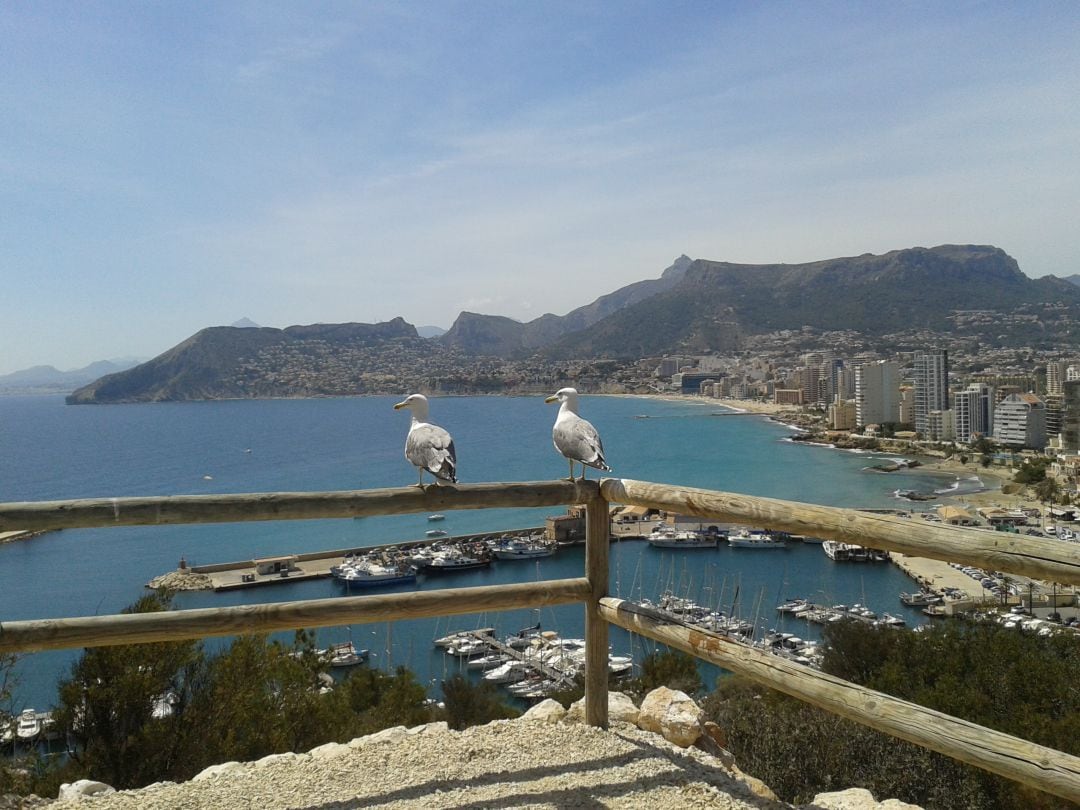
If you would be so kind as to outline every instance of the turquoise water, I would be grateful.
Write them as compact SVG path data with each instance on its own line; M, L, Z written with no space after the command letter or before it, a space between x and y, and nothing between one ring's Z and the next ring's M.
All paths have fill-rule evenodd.
M411 485L417 476L401 455L409 418L386 397L66 407L60 397L0 398L0 501L268 491L313 491ZM755 416L735 415L709 404L620 397L585 397L581 412L599 428L614 475L837 506L911 506L892 495L897 488L927 490L946 487L950 481L915 470L885 475L865 470L877 457L791 443L792 429ZM429 526L424 515L348 520L70 530L0 547L0 621L115 613L139 597L149 579L174 568L180 556L197 564L422 538ZM835 565L815 545L774 551L730 549L662 553L639 541L612 546L612 591L624 597L654 597L668 588L774 626L776 604L786 596L803 595L824 601L860 602L916 620L919 614L903 611L896 594L912 584L891 565ZM566 475L567 465L551 446L550 431L556 411L541 398L461 397L432 400L432 418L454 434L461 482L547 480ZM437 621L320 630L324 644L347 636L374 651L374 666L407 664L425 681L439 681L449 663L431 647L431 638L450 629L494 625L506 633L537 621L531 611ZM573 548L535 563L513 562L420 583L418 587L454 587L581 575L582 548ZM268 587L245 592L180 594L176 606L184 608L329 597L341 591L329 580ZM20 664L16 703L43 708L53 704L56 682L78 651L59 651L28 656ZM539 525L554 509L450 511L441 527L453 534ZM580 606L543 610L541 623L568 635L581 635L583 622ZM618 652L631 652L630 636L613 628L612 641Z

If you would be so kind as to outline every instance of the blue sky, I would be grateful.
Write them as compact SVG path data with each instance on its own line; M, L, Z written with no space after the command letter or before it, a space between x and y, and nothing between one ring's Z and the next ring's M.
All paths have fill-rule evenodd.
M249 317L263 325L386 320L401 315L414 324L448 326L462 309L530 320L548 311L561 314L629 282L655 276L678 255L743 262L796 262L940 243L990 243L1006 249L1029 276L1080 273L1080 3L401 2L8 2L0 4L0 254L4 305L0 325L0 374L39 363L71 369L105 357L157 355L202 328Z

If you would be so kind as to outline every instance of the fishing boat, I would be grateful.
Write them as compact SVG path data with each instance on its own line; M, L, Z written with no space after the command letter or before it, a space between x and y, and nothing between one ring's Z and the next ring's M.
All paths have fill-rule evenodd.
M654 528L647 539L651 546L661 548L717 548L718 539L716 535L686 530L678 530L668 524L661 524Z
M334 567L330 571L338 581L349 587L370 587L385 586L416 581L417 574L415 568L408 564L386 565L367 559L362 559Z
M514 538L504 537L492 547L492 552L496 559L503 560L510 560L529 559L547 557L553 555L556 549L556 544L547 542L542 536L531 536Z
M425 535L430 538L442 537L447 536L447 532L445 530L437 529L434 529L425 531Z
M491 563L491 558L487 556L473 556L455 549L438 552L433 555L431 559L421 565L420 572L426 574L434 574L449 573L464 570L469 570L489 567Z
M431 522L440 521L446 519L444 514L435 513L437 514L432 514L427 517L427 520Z
M743 548L760 548L764 549L779 548L786 548L786 542L782 537L761 531L754 531L744 528L729 536L728 540L729 546Z

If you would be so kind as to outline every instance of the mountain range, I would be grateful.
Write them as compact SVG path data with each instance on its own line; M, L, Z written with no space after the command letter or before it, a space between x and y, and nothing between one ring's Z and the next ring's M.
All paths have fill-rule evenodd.
M401 318L382 324L323 324L282 329L216 327L205 329L160 356L136 368L104 377L73 393L69 402L94 402L358 393L378 390L378 379L392 380L406 368L424 368L422 380L437 381L452 368L468 367L471 356L515 360L533 357L542 362L604 358L629 360L672 353L695 354L738 350L743 337L788 329L852 330L872 337L919 329L946 331L953 327L957 311L980 310L1008 314L1024 306L1052 306L1057 317L1080 319L1080 286L1051 276L1033 280L1022 273L1013 257L993 246L944 245L796 264L748 265L680 257L657 278L630 284L561 316L548 314L525 323L505 317L462 312L445 334L427 339ZM1009 331L1000 318L988 318L997 334ZM1064 330L1067 339L1076 342L1080 337ZM1030 325L1017 338L1029 339Z
M39 365L0 376L0 394L33 394L66 393L106 375L129 369L144 361L139 358L123 358L119 359L97 361L79 369L61 371L50 365Z

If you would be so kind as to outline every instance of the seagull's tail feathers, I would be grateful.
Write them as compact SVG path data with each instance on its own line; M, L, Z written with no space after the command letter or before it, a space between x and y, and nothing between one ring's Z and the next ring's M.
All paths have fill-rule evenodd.
M613 472L612 468L608 465L602 456L599 456L591 462L582 462L592 468L607 472Z

